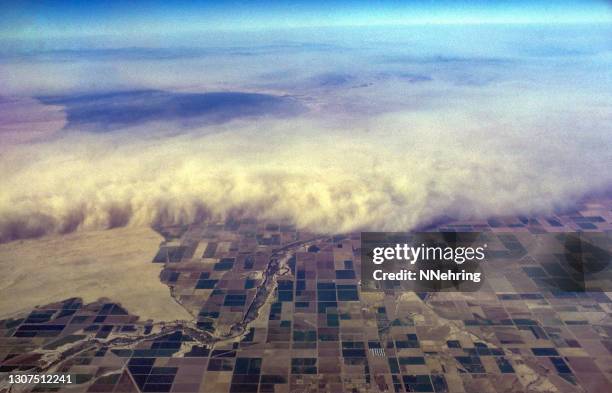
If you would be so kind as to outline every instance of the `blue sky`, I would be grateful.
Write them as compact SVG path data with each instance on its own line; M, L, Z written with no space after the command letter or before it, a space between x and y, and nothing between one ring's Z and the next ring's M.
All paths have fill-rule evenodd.
M508 1L461 1L457 0L435 1L428 0L405 1L288 1L282 2L258 0L245 2L237 1L203 1L199 2L175 1L151 1L147 2L123 1L3 1L0 6L0 33L5 37L24 38L46 36L154 34L226 30L272 29L298 27L370 25L493 23L565 23L612 22L612 4L606 0Z

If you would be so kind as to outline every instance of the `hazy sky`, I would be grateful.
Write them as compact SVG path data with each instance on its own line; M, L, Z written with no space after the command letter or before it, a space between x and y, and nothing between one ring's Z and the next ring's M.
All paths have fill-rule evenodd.
M136 38L140 35L158 35L221 30L274 29L290 27L377 25L440 23L587 23L612 21L612 9L609 0L566 0L546 1L542 0L462 1L458 0L366 1L266 1L262 0L246 1L90 1L62 1L34 0L30 1L3 1L0 7L0 32L3 37L36 39L82 35L127 35Z

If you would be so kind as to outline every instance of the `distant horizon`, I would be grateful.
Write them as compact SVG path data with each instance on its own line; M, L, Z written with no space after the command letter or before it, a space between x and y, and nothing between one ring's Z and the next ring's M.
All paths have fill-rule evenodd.
M246 3L236 2L149 2L145 5L131 2L79 1L60 2L54 1L25 2L0 6L0 39L35 38L51 40L73 36L153 36L157 34L269 31L290 29L344 27L383 27L404 26L517 24L612 24L612 4L602 0L570 1L506 1L491 3L480 1L412 1L408 5L386 0L375 4L360 1L340 2L336 1L323 3L299 1L284 2L254 1Z
M248 28L242 30L228 29L193 31L165 32L155 32L126 36L121 33L97 33L55 36L4 36L0 30L0 55L68 50L92 50L166 49L179 50L204 49L222 47L226 48L248 46L255 44L270 45L320 43L327 44L346 41L347 36L352 39L360 35L365 35L369 32L379 33L398 32L417 30L425 32L436 29L455 29L465 31L488 29L512 29L516 31L523 29L571 29L612 30L612 22L594 21L570 22L544 22L483 22L423 23L348 25L335 26L333 25L319 26ZM388 41L386 36L375 35L367 37L367 41ZM346 36L324 36L328 32L346 33ZM273 38L278 33L287 33L284 37ZM355 34L355 29L364 29L356 34ZM314 34L310 37L305 37L304 34Z

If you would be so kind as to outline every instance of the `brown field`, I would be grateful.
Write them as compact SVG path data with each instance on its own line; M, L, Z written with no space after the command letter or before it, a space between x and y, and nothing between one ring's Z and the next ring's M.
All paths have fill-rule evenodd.
M16 241L0 245L0 317L6 317L28 311L38 305L42 305L72 297L80 297L87 303L105 297L122 304L130 313L137 315L142 319L165 320L191 319L190 315L172 299L169 288L159 281L160 265L150 263L162 240L161 236L149 228L120 228L111 230L87 232L53 236L32 240Z

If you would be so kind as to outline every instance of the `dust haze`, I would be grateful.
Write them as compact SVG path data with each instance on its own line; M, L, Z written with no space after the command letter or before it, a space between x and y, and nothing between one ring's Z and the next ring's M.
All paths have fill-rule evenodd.
M540 35L542 41L519 46L526 34L518 27L491 35L489 45L440 47L432 38L395 33L363 43L352 38L326 42L253 46L228 49L52 50L39 54L17 52L3 55L0 64L0 139L0 242L49 234L130 226L146 226L245 216L290 220L299 227L319 232L341 232L353 230L406 230L424 226L443 217L482 218L501 214L546 213L570 207L586 195L609 194L612 184L612 77L612 53L601 29L593 28L577 42L555 32Z

